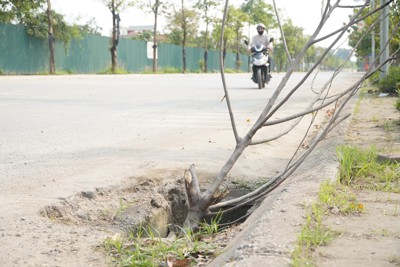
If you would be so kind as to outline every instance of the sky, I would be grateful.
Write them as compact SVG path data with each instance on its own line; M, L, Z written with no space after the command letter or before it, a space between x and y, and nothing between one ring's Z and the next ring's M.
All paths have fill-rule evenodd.
M94 18L97 25L102 28L102 35L109 36L111 31L112 21L111 13L101 0L51 0L52 8L59 13L63 14L68 22L80 23L84 23ZM317 26L321 15L321 4L327 0L308 0L304 1L294 0L275 0L276 4L278 8L284 10L283 15L292 20L294 25L304 29L304 33L308 34L312 34ZM153 25L153 18L152 14L147 14L135 8L130 8L120 14L121 22L122 27L145 25ZM342 26L343 22L348 21L348 15L352 13L352 10L346 9L337 9L327 22L325 33L338 28ZM229 4L240 6L245 0L229 0ZM342 0L343 4L356 4L358 0ZM279 35L276 31L270 29L270 35ZM264 0L268 4L273 4L273 0ZM160 26L166 23L161 17L160 22ZM179 5L182 2L179 0L173 0ZM328 46L328 41L326 44L322 43L321 46ZM255 29L251 29L251 34L255 33ZM275 38L279 38L279 36L272 36ZM189 0L185 2L190 2Z

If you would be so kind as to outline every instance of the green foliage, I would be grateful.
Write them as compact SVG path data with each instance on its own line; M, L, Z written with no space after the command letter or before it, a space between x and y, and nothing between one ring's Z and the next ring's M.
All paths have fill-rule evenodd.
M248 20L250 24L255 24L262 23L268 28L266 29L272 28L276 28L278 24L275 18L275 15L274 10L272 5L268 4L261 0L247 0L249 1L244 1L244 2L240 8L242 11L248 15Z
M398 89L397 92L398 98L394 106L395 106L396 109L400 111L400 89ZM0 71L1 73L1 69Z
M197 0L197 2L194 6L195 9L199 9L202 12L201 17L207 25L208 25L214 21L216 19L211 16L210 15L210 9L212 10L217 8L217 7L221 5L222 1L223 0Z
M202 59L198 61L199 66L200 70L204 72L205 70L205 63L204 59Z
M170 73L180 73L182 72L181 69L174 67L163 67L158 70L160 71L158 72L167 74Z
M331 230L323 225L322 220L324 211L321 205L317 203L312 203L310 208L306 210L306 223L302 226L301 231L296 243L295 248L292 254L292 267L304 267L308 266L310 267L315 266L313 259L313 251L319 246L325 245L329 243L335 237L335 233Z
M393 66L389 68L389 74L382 79L381 79L378 85L380 91L387 93L393 94L397 94L400 89L400 67L397 67Z
M189 9L185 7L184 9L180 8L176 10L172 13L167 16L167 25L166 27L169 32L167 35L167 42L177 45L186 46L190 46L191 43L193 43L197 34L199 19L197 12L193 9Z
M204 257L216 256L220 250L217 244L210 242L211 235L217 234L218 230L217 225L219 216L210 225L202 224L199 232L186 231L182 230L183 235L175 238L160 238L152 226L140 227L139 229L124 236L108 238L103 242L102 246L106 252L118 266L150 266L179 266L177 265L172 265L175 260L185 264L180 266L196 266L196 263Z
M361 62L364 57L370 56L371 50L372 38L376 39L375 40L375 50L378 55L380 48L380 37L379 20L380 12L376 12L376 13L368 17L363 20L364 26L356 25L358 24L352 26L350 31L349 38L349 44L352 48L356 48L355 53L357 57ZM399 22L400 18L400 1L394 1L393 4L389 5L389 33L393 32L396 28ZM390 54L399 49L400 41L398 32L400 31L397 28L397 35L396 33L389 39ZM372 11L372 5L371 5L362 11L362 16L366 15L368 12ZM350 16L354 16L361 9L356 8ZM372 37L372 30L376 31L374 37ZM375 7L379 7L377 0L375 6ZM374 28L370 26L374 24Z
M110 66L108 69L107 67L107 69L103 71L98 73L99 74L128 74L129 72L125 69L121 67L119 67L115 68L114 72Z
M17 23L26 25L30 20L34 19L36 13L40 10L44 10L44 4L47 2L44 0L29 1L11 0L2 0L0 3L0 23Z
M178 68L172 67L161 67L163 68L158 68L157 73L158 74L168 74L175 73L179 73L183 72ZM145 74L154 74L153 70L147 69L140 73Z
M377 152L376 147L372 146L368 149L364 149L351 146L341 146L336 149L337 151L340 163L339 180L343 184L358 189L366 189L400 193L400 164L392 162L381 162L377 160Z
M320 189L318 196L319 201L324 208L324 210L336 210L342 214L359 213L364 212L364 208L363 204L359 203L358 202L354 194L350 191L348 187L338 182L325 181L321 184Z
M282 26L285 33L287 47L290 54L293 59L298 53L299 53L306 43L307 37L303 32L303 28L299 27L293 25L292 21L290 19L285 22ZM287 56L282 41L275 46L274 59L278 67L278 71L284 70L288 62ZM309 54L308 57L312 57Z
M42 0L34 1L18 1L13 0L9 1L0 1L0 5L2 8L0 12L0 23L11 23L16 22L25 26L28 34L32 36L44 39L48 39L48 22L46 1ZM84 34L99 34L100 28L96 26L93 19L83 25L79 25L75 24L71 25L67 24L62 15L52 10L52 19L54 36L56 40L63 42L65 50L72 39L81 39Z
M227 15L224 32L222 48L223 51L235 51L237 55L242 52L243 53L247 52L245 47L242 43L243 38L242 34L242 30L244 26L244 22L249 19L247 14L240 9L230 5L228 8ZM219 44L220 37L222 28L222 20L218 20L214 22L214 29L212 33L213 39ZM236 68L240 67L240 63L236 61Z

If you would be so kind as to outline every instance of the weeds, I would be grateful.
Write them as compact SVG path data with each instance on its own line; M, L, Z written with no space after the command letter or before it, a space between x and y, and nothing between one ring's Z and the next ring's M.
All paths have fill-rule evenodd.
M168 74L179 73L183 72L178 68L172 67L165 66L167 67L158 68L157 72L155 73L160 74ZM154 74L153 70L151 69L145 69L145 70L140 73L142 74Z
M372 146L367 149L363 149L351 146L342 146L337 149L340 163L339 180L342 184L358 189L366 189L378 191L400 193L400 164L395 162L381 162L377 160L377 154L376 147Z
M210 257L214 256L218 253L220 248L215 244L211 242L207 242L207 238L218 233L218 224L222 216L220 213L211 222L211 224L202 223L198 232L194 232L190 230L180 229L182 235L173 239L169 238L161 238L152 226L142 226L122 237L107 238L103 243L102 246L114 262L119 266L129 267L138 266L148 267L159 266L189 266Z
M333 211L335 208L339 213L343 214L360 213L364 212L364 205L358 202L355 196L349 189L349 188L343 185L338 182L334 182L326 181L320 185L320 190L318 194L318 200L323 206L325 210Z
M98 73L99 74L128 74L129 72L125 69L121 67L117 67L113 72L110 66L108 69L107 67L107 69L103 71Z
M313 258L313 253L315 249L319 246L325 245L335 238L336 234L331 230L323 225L322 221L323 215L325 211L322 205L318 203L313 203L310 208L306 212L306 223L302 227L301 232L297 240L292 256L293 261L292 264L293 267L310 267L315 265Z
M385 120L383 125L385 133L386 132L388 132L392 131L393 127L393 123L387 120Z
M393 266L400 267L400 256L396 256L398 255L394 256L393 256L389 258L389 262L393 264Z

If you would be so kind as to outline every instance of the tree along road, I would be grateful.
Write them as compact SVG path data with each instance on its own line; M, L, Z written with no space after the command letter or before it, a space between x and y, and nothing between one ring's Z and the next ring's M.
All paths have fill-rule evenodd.
M121 183L125 178L133 176L152 175L162 176L174 171L180 174L194 162L200 174L209 178L218 171L233 150L235 144L225 101L221 101L224 95L219 74L174 74L170 75L114 75L32 76L0 76L0 201L0 216L4 223L0 229L0 237L4 238L0 250L0 266L11 266L22 263L14 256L19 253L19 257L37 258L35 264L44 260L35 256L35 245L27 240L19 242L6 237L15 232L18 237L24 234L15 229L15 222L38 216L38 211L41 207L56 202L58 198L69 196L77 192ZM307 118L293 133L267 146L263 145L249 147L232 171L232 176L250 179L270 176L280 169L293 150L310 122ZM251 82L249 74L227 74L226 77L239 134L243 135L258 117L262 109L284 75L274 73L272 82L264 89L260 90ZM319 88L331 77L333 73L322 73L313 81L307 81L274 118L301 111L314 96L310 88ZM340 79L332 84L332 93L348 86L361 76L357 73L342 73ZM296 72L283 93L290 89L304 76ZM259 136L273 135L280 131L279 127L260 132Z

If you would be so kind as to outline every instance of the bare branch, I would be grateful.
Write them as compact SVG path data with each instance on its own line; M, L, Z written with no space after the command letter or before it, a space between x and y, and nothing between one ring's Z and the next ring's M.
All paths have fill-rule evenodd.
M236 125L231 105L231 103L229 95L227 88L224 71L223 53L222 48L223 47L224 31L226 20L228 9L228 5L229 1L227 0L226 0L224 10L222 22L221 33L219 42L220 52L220 65L221 77L223 85L224 93L224 97L226 100L227 105L231 123L232 128L235 138L237 144L239 143L240 139L239 135L238 134Z
M292 60L292 59L287 46L286 40L282 26L279 15L276 5L275 0L273 0L274 11L275 11L276 16L279 27L281 34L283 43L288 60L290 63Z
M349 23L335 31L325 36L315 40L314 43L316 43L320 42L337 34L340 32L343 32L343 30L346 30L351 26L359 22L364 20L364 19L381 10L395 0L389 0L388 2L381 6L375 9L363 16L357 19L354 19L361 15L363 9L364 9L366 5L363 5L362 7L359 11L354 17L355 18L351 19Z

